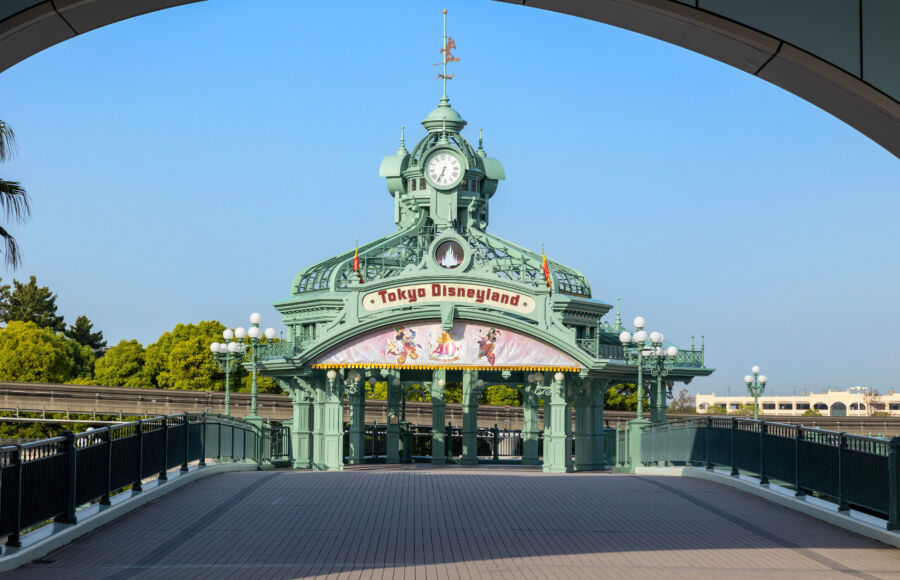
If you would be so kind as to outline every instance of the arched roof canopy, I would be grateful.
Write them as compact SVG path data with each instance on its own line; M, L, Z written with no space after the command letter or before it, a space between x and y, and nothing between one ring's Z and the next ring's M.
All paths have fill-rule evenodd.
M641 33L688 49L733 66L768 81L820 107L871 138L896 156L900 156L900 59L895 58L900 52L900 2L881 0L783 0L777 3L746 0L500 0L505 2L561 12ZM9 0L0 4L0 72L40 51L82 33L135 16L200 0Z

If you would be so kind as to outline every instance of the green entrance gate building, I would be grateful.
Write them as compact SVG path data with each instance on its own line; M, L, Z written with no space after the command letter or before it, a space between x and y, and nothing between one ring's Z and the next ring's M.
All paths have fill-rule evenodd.
M505 384L521 390L524 405L523 463L538 464L538 404L544 400L544 437L543 470L553 472L600 469L609 462L602 445L604 394L609 386L623 382L650 386L650 420L665 420L666 392L675 384L713 372L704 366L702 349L674 351L661 335L637 329L630 346L624 347L619 336L625 330L618 314L612 324L604 320L612 306L592 299L589 282L580 272L549 260L545 270L541 255L488 233L491 200L505 176L501 162L486 155L480 136L477 149L460 134L467 124L444 97L422 123L427 133L409 152L402 137L398 152L383 159L380 172L393 199L394 233L304 269L294 278L289 299L275 303L289 334L286 341L258 346L258 372L275 378L292 398L294 410L291 426L292 466L329 471L364 462L365 381L387 381L387 462L400 462L400 407L405 387L416 382L428 390L432 401L432 462L445 462L445 393L447 385L462 384L462 463L476 463L478 394L488 385ZM344 397L350 399L349 449L344 449ZM630 427L637 430L650 422L640 416Z

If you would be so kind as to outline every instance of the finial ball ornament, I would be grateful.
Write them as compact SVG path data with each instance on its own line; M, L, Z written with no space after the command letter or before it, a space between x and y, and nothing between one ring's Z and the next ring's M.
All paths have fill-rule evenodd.
M219 348L219 344L218 342L215 342L211 343L210 348L211 352L216 353L220 352Z
M760 375L759 378L759 382L761 385L765 385L767 382L767 376L765 375Z
M674 346L669 346L666 350L666 354L670 357L676 357L678 353L678 348Z
M268 340L273 340L276 336L276 332L274 328L269 327L265 330L264 335Z
M649 334L650 341L657 344L662 342L663 337L662 334L656 331L654 331Z
M558 373L555 373L554 378L556 382L563 382L565 378L565 377L564 373L560 372L556 372Z
M232 340L234 337L234 332L230 329L226 329L223 333L223 338L226 340Z
M438 380L438 386L442 388L444 388L446 385L446 380L442 378Z
M633 334L633 339L635 343L643 344L647 341L648 337L647 331L640 330Z
M748 385L752 384L753 381L753 377L750 375L746 375L744 378L745 383Z
M227 345L227 350L232 353L236 353L240 352L241 348L241 344L237 342L232 342Z
M255 325L260 323L261 321L261 315L255 312L250 315L249 319L251 323Z
M401 382L398 378L394 378L392 382L393 386L396 387L400 386Z
M348 377L350 381L355 382L359 380L360 376L358 372L354 370L352 370L348 373Z
M759 374L760 370L760 368L758 365L754 365L751 370L753 374Z
M644 317L640 316L638 316L634 318L633 323L636 329L640 330L644 327L646 323Z
M242 339L246 337L247 333L246 329L242 327L239 327L234 330L234 334L237 339Z
M331 381L335 380L337 376L337 372L333 369L329 369L326 374L327 378Z
M257 339L260 337L261 333L260 329L256 326L253 326L247 331L248 335L251 339Z
M632 337L631 333L627 331L624 331L620 333L619 338L621 343L626 344L630 343L632 339Z

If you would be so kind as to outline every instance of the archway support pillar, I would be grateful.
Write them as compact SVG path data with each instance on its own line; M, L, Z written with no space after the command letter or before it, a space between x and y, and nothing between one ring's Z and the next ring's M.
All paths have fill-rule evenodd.
M387 417L388 419L386 441L386 463L391 464L400 464L400 413L401 399L403 396L403 389L399 382L399 371L382 371L382 375L387 382ZM394 384L396 378L398 384Z
M574 470L579 471L593 470L593 424L592 420L593 400L591 394L591 385L589 380L584 380L576 387L575 406L575 457Z
M440 386L439 382L446 379L446 370L439 369L433 371L432 383L430 390L430 394L432 405L432 446L431 451L432 457L431 462L434 464L444 464L446 461L446 431L444 427L446 406L445 401L445 387Z
M478 463L477 448L477 427L478 393L477 385L478 375L477 371L465 370L463 374L462 393L462 411L463 415L462 438L462 456L460 461L462 464L473 465Z
M540 465L539 448L538 409L538 397L533 387L526 387L523 391L523 427L522 432L523 448L522 463L525 465Z
M358 381L354 384L349 384L347 388L349 399L350 420L349 437L349 457L348 462L352 465L362 464L365 460L365 427L364 423L365 405L365 383L362 381Z
M553 473L563 473L572 471L571 434L571 409L567 399L566 386L564 381L557 381L555 377L549 387L549 412L545 411L544 461L543 466L543 471ZM549 425L546 419L549 415Z
M604 419L605 403L605 395L611 381L594 379L591 391L591 396L593 403L591 410L592 436L593 441L592 446L592 461L594 470L603 470L611 458L606 457L605 449L606 436L613 437L614 429L607 430Z

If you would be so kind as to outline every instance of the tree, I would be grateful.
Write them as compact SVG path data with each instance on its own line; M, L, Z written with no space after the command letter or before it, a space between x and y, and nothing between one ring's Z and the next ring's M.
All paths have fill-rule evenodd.
M605 394L605 408L609 410L632 411L636 411L637 407L637 391L635 385L630 383L620 383L608 389ZM649 393L647 389L644 392L644 408L649 409Z
M736 409L732 410L729 414L733 415L744 416L752 417L754 413L754 405L745 403L740 405Z
M30 215L29 197L19 182L0 179L0 211L6 214L6 219L21 223ZM21 254L17 242L7 229L0 225L0 239L5 247L2 251L7 267L16 268L21 264ZM15 149L15 135L12 129L4 122L0 120L0 162L6 161L13 156Z
M106 341L104 340L102 331L95 332L91 332L93 325L86 316L82 315L77 318L75 324L70 326L65 332L66 336L82 345L87 346L94 350L103 349L106 345Z
M712 415L726 415L727 411L724 406L718 405L710 405L707 409L706 413Z
M520 392L515 388L504 385L493 385L485 388L480 398L479 403L490 405L509 406L520 406L522 403L522 398Z
M677 396L673 400L668 409L668 413L696 413L695 401L695 397L689 395L689 390L685 388L680 390Z
M146 358L145 351L141 344L136 340L122 340L95 363L94 376L94 384L109 386L142 387L150 386L143 371Z
M821 417L822 413L817 409L811 408L803 412L801 416L808 417Z
M34 322L11 321L0 332L0 380L30 382L63 383L78 375L83 369L83 365L76 361L74 355L73 343L63 336L48 329L39 328Z
M7 285L0 288L0 319L7 322L16 321L32 321L39 327L61 332L65 331L65 323L62 316L57 316L56 295L52 293L48 287L38 287L35 276L31 276L27 285L14 279L12 292Z
M203 321L197 324L179 324L170 332L166 332L154 343L146 348L143 376L147 384L152 387L188 390L224 390L224 374L219 370L209 349L210 344L219 340L225 327L217 321ZM236 373L231 376L233 380L240 373Z

